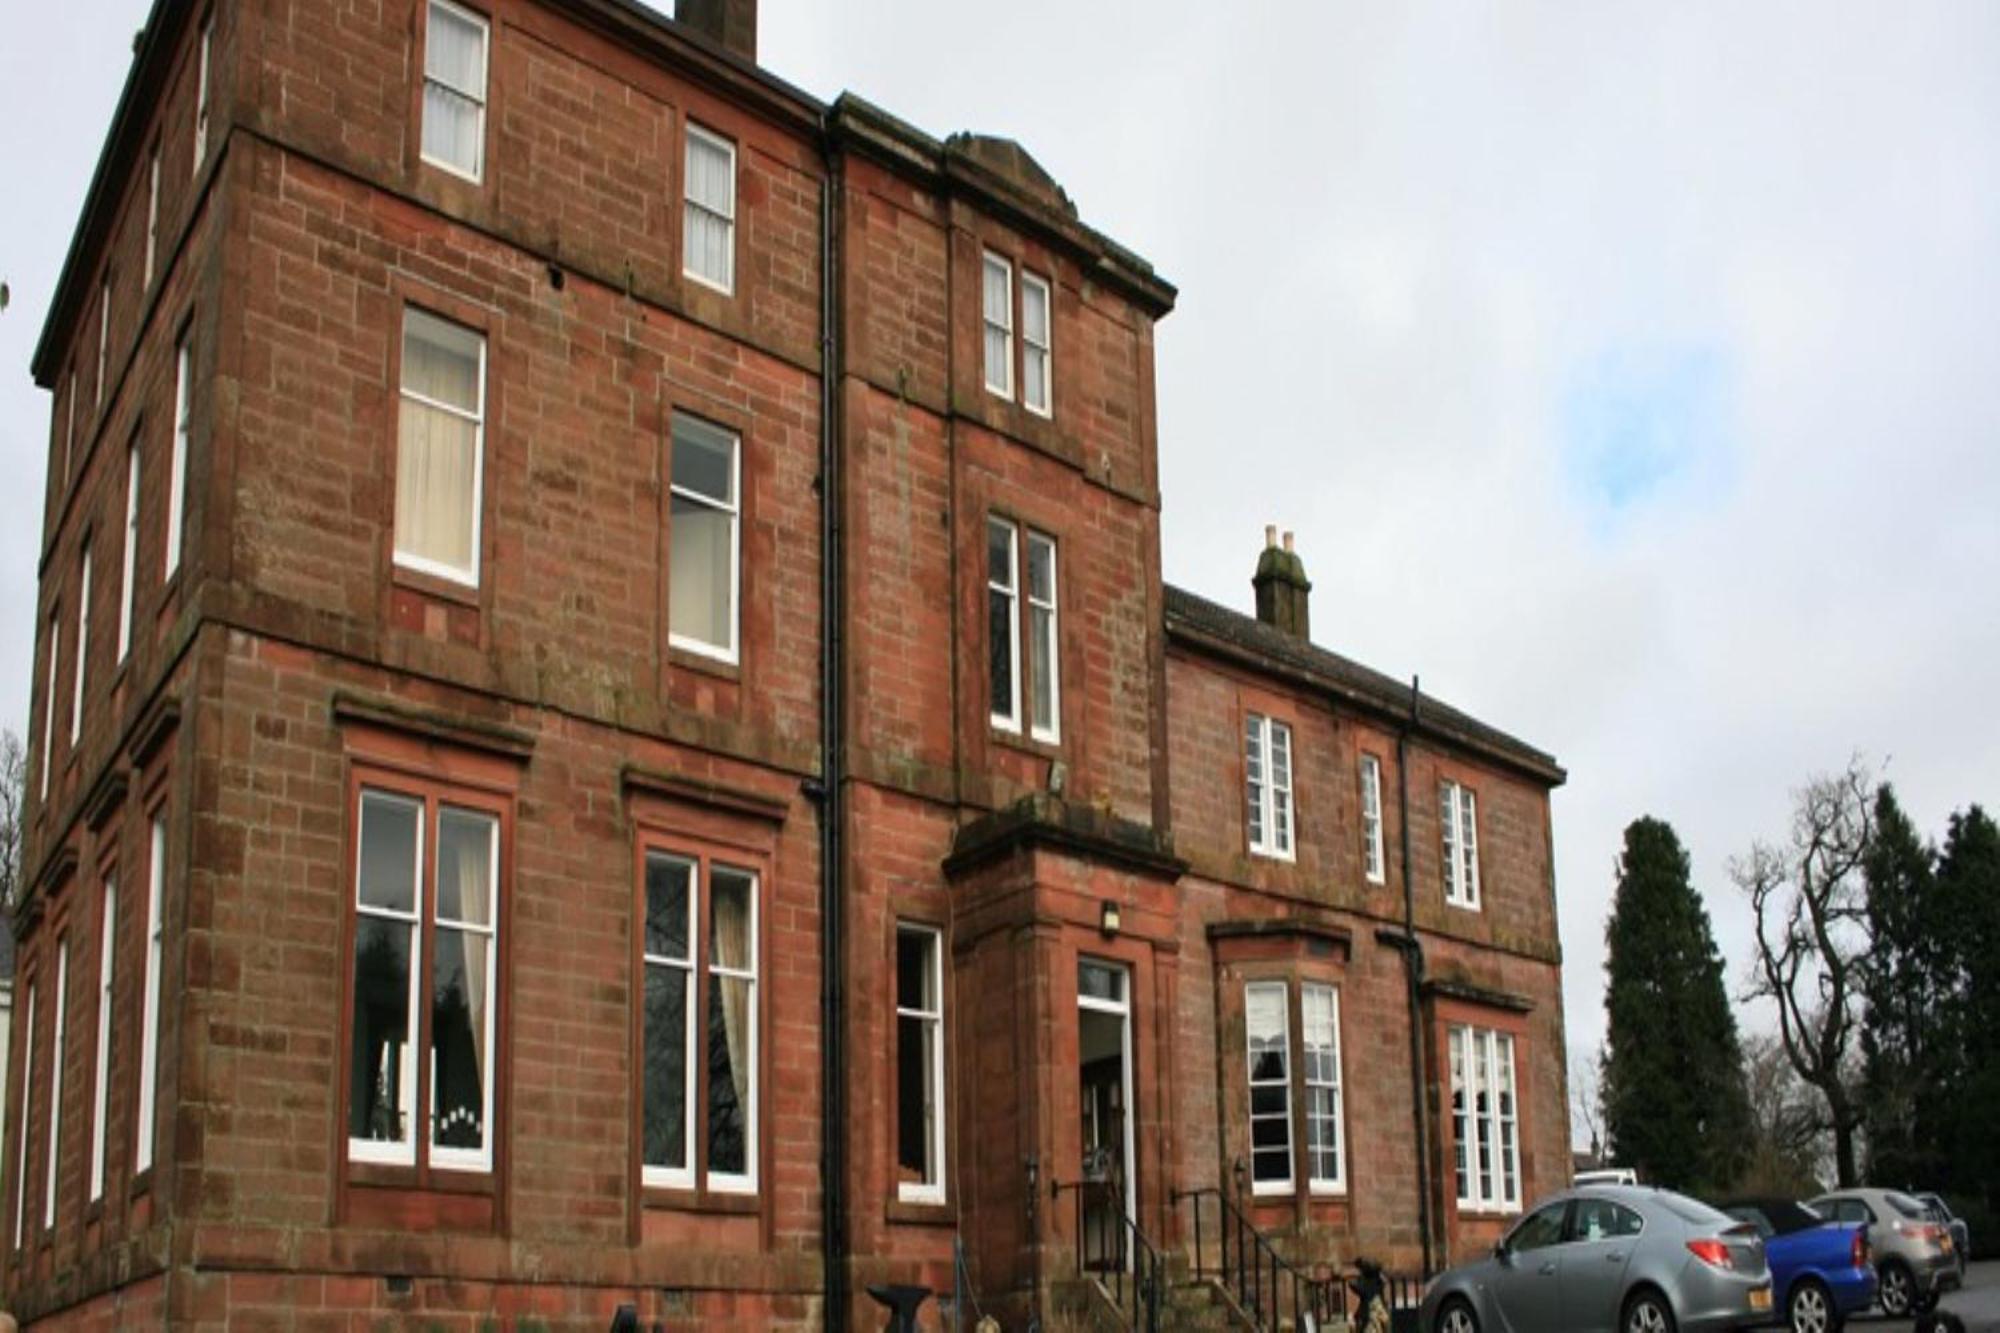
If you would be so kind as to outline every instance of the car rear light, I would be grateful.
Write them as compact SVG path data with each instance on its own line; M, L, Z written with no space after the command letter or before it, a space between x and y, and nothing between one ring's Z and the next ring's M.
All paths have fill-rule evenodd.
M1732 1264L1729 1246L1719 1239L1707 1238L1688 1240L1685 1247L1695 1256L1712 1267L1726 1271L1732 1269Z
M1852 1266L1857 1269L1867 1268L1869 1262L1868 1245L1865 1230L1858 1228L1853 1232L1851 1254Z
M1921 1223L1898 1220L1893 1225L1898 1234L1911 1238L1923 1243L1940 1244L1945 1233L1942 1228L1932 1223Z

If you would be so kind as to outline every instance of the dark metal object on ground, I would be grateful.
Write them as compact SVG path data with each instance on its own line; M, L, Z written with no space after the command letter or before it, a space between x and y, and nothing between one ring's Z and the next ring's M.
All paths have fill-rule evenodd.
M890 1312L884 1333L917 1333L917 1313L923 1303L933 1295L929 1287L899 1284L872 1285L867 1288L869 1295Z

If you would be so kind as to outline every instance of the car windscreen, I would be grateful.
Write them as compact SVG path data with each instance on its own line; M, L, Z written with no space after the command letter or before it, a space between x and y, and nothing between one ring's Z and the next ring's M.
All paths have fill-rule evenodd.
M1891 1191L1885 1193L1884 1198L1898 1211L1908 1218L1928 1220L1930 1214L1924 1205L1906 1195Z
M1693 1226L1727 1229L1738 1224L1737 1220L1731 1218L1706 1204L1671 1191L1660 1190L1654 1195L1656 1201L1682 1220Z

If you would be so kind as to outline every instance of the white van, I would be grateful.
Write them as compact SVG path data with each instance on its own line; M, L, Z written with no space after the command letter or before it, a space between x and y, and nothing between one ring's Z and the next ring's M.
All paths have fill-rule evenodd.
M1573 1185L1577 1187L1596 1185L1616 1185L1635 1186L1639 1183L1635 1171L1630 1168L1603 1168L1576 1172L1573 1179Z

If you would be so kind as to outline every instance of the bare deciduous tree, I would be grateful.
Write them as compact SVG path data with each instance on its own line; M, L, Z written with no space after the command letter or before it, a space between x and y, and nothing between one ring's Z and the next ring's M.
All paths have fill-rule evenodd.
M1589 1154L1593 1164L1598 1163L1604 1148L1602 1103L1599 1076L1605 1054L1601 1047L1587 1055L1572 1054L1570 1061L1569 1084L1572 1107L1572 1139L1580 1131L1588 1135Z
M1856 1182L1856 1131L1860 1120L1852 1052L1857 1030L1857 1007L1867 946L1862 866L1873 837L1873 776L1857 756L1842 773L1815 777L1795 793L1791 835L1782 849L1760 842L1729 866L1733 880L1750 898L1755 920L1757 955L1747 998L1770 998L1778 1010L1780 1048L1792 1069L1825 1102L1826 1124L1832 1135L1838 1184L1846 1187Z
M15 901L20 877L26 783L25 752L18 737L12 730L0 730L0 908L11 908Z
M1759 1034L1744 1041L1744 1075L1751 1112L1752 1143L1738 1188L1748 1194L1806 1197L1819 1192L1827 1154L1827 1121L1818 1094L1801 1081L1777 1036Z

